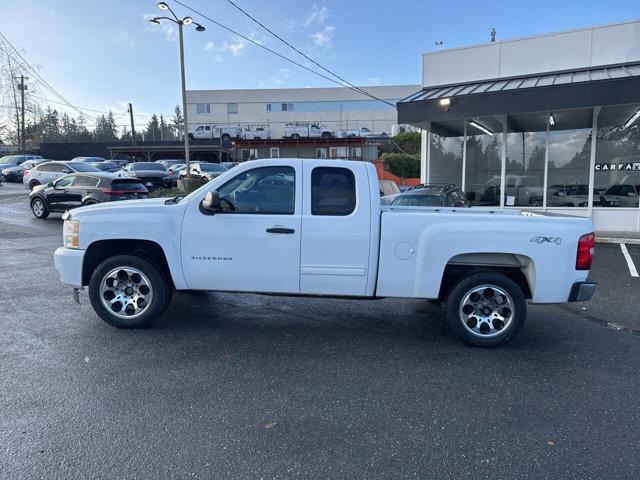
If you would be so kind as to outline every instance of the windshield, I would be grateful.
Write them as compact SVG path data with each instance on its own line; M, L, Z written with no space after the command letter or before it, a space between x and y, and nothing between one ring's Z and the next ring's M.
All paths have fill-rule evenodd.
M0 164L5 164L14 163L20 158L16 156L6 156L1 158L0 159Z
M166 170L165 166L159 163L137 163L132 166L133 171L134 170L147 170L166 171Z
M227 170L228 169L224 166L217 164L200 164L200 167L202 171L209 172L223 172Z
M66 165L74 170L74 171L79 172L98 172L101 171L97 168L88 164L84 163L67 163Z
M392 206L443 206L443 196L439 195L400 195L393 201Z

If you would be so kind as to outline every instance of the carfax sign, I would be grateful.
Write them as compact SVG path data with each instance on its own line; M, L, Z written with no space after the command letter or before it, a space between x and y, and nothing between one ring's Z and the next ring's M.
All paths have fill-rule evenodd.
M594 168L596 172L613 171L640 171L640 162L629 162L627 163L596 163Z

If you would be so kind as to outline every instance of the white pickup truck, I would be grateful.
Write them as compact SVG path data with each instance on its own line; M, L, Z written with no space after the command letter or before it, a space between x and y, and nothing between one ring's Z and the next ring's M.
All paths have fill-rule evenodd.
M319 138L328 139L334 137L334 131L316 124L300 124L294 123L286 125L283 134L283 138L299 139L300 138Z
M595 243L590 219L539 215L513 210L495 210L381 206L376 168L368 162L300 159L265 159L239 164L185 197L106 203L79 208L65 214L63 246L55 251L55 264L63 282L73 287L76 300L79 290L87 286L92 307L106 322L119 327L139 327L150 323L166 311L174 289L246 292L357 298L404 297L442 301L449 324L458 335L471 344L493 347L516 335L526 319L526 303L558 303L590 299L596 284L587 280Z

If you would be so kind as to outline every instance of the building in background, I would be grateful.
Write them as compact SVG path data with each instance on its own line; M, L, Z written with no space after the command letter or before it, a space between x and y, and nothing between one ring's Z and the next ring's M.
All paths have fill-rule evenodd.
M640 225L640 20L568 31L423 54L423 88L398 103L399 122L411 124L422 129L422 179L428 182L450 182L461 186L474 204L480 206L523 207L591 217L598 231L638 231Z
M250 126L269 125L272 138L282 138L286 123L318 123L333 130L346 130L364 127L370 129L374 133L391 135L391 126L397 122L397 113L394 107L347 88L298 88L294 89L249 89L227 90L187 90L187 110L190 130L200 125L213 124L217 126ZM420 85L402 85L398 86L374 86L361 88L376 97L394 104L400 99L416 91Z

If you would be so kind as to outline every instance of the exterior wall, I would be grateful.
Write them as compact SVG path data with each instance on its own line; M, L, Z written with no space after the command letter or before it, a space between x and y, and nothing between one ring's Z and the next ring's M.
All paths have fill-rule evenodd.
M532 74L631 62L640 60L640 20L623 23L579 29L542 35L427 53L423 54L422 87L427 87Z
M244 90L192 90L187 92L187 111L190 129L200 124L233 125L269 125L272 138L280 138L287 122L317 122L333 130L366 127L377 133L391 134L391 125L397 122L397 112L393 107L366 97L346 88L310 88L308 89L266 89ZM363 87L366 91L379 98L394 102L420 89L419 85ZM195 106L200 103L210 105L211 113L197 113ZM292 105L294 111L280 111L283 103ZM229 104L237 104L237 113L229 113ZM269 103L273 106L271 112L266 108Z

